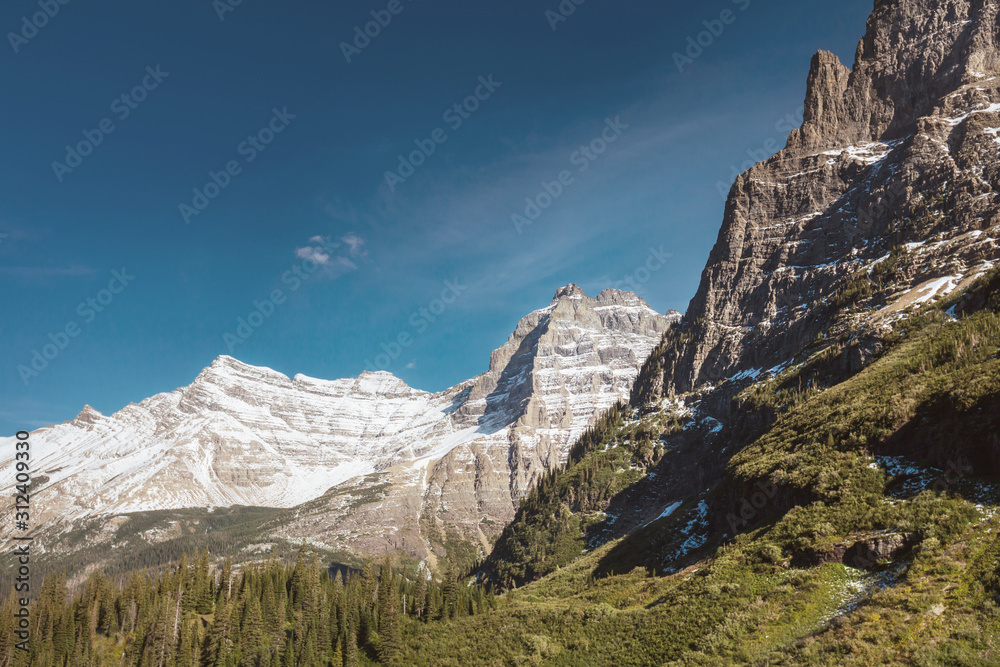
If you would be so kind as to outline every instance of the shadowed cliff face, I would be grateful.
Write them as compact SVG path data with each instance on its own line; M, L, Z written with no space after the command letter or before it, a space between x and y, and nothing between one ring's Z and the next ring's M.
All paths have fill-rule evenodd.
M985 271L998 257L1000 189L1000 29L997 6L982 2L902 0L877 3L851 71L826 51L815 55L808 79L803 128L792 131L785 149L738 177L729 195L723 225L683 324L686 340L664 355L662 376L642 388L638 402L681 393L748 371L765 370L788 361L818 335L877 329L908 304L949 292ZM844 304L858 282L868 279L871 294ZM883 276L878 266L891 257L892 272Z

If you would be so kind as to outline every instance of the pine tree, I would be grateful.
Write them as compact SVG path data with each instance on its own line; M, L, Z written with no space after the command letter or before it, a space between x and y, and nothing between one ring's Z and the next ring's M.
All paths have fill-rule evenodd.
M196 567L194 577L195 583L193 591L193 604L195 611L199 614L208 614L212 612L213 602L212 588L210 576L210 572L209 553L207 547L202 552Z
M217 607L216 617L212 627L211 650L213 654L213 659L211 663L214 667L226 667L232 648L232 635L230 626L231 620L232 604Z
M402 647L400 627L400 606L395 578L394 578L390 569L380 585L380 595L385 601L380 620L380 635L379 656L383 664L391 667L398 666Z
M453 618L456 612L458 600L458 575L456 566L453 560L449 558L448 565L443 583L443 591L442 618Z
M302 605L302 610L307 622L311 626L315 626L319 619L320 601L320 566L316 554L313 553L305 573L304 589Z
M381 619L390 601L389 597L390 593L389 589L393 578L392 561L390 555L386 554L380 567L379 578L379 584L376 596L376 616L379 620L379 627L381 633Z
M273 624L269 621L269 626L272 630L272 642L275 646L280 648L284 644L286 633L285 627L286 623L286 611L285 590L283 585L280 590L277 608L275 612Z
M307 574L306 550L305 545L301 545L297 554L295 565L293 569L290 584L291 598L291 602L295 609L300 609L302 604L303 598L305 593Z
M375 617L376 609L376 600L378 585L374 564L371 559L366 559L361 578L359 594L359 609L358 642L360 646L370 643L372 639L372 634L376 631L377 621Z
M367 559L363 568L361 587L361 604L369 609L375 603L378 585L374 564L371 559Z
M192 625L192 629L190 634L192 647L192 667L197 667L203 663L203 659L204 653L203 648L205 639L202 635L200 621L196 620Z
M241 667L255 667L262 649L268 649L264 644L265 635L260 605L256 596L252 596L246 603L240 634L240 641Z
M224 562L221 573L217 601L227 601L231 595L232 565L231 559L227 557Z
M174 599L169 594L160 599L153 632L156 661L158 667L165 666L169 657L174 651L176 647L175 640L175 605L179 605L180 599Z
M76 634L74 624L74 618L71 605L62 604L62 617L58 620L58 624L54 631L53 640L53 650L57 661L63 659L68 659L75 653L76 641Z
M342 580L341 572L338 570L334 578L334 600L333 604L335 613L331 615L331 632L335 641L339 642L340 636L345 632L347 611L347 592Z
M348 624L345 641L344 660L344 667L358 667L358 644L356 631L352 624Z
M113 583L109 580L105 580L101 589L98 611L98 632L108 636L115 634L118 630L118 620L115 605L115 591Z
M188 611L193 610L192 601L192 590L194 582L192 575L192 569L187 556L186 552L181 555L181 559L176 572L176 581L172 583L172 589L175 590L180 586L182 594L182 602L184 610Z
M179 629L178 647L175 664L179 667L193 667L195 664L194 660L196 624L193 628L188 622L182 622Z
M309 637L304 644L302 655L300 657L300 665L314 665L318 664L315 646L313 639Z
M427 580L423 571L418 571L416 585L412 598L412 612L414 617L418 619L422 618L424 614L425 606L427 595Z
M295 667L296 663L295 659L294 644L291 637L288 637L283 654L282 667Z
M423 616L425 620L429 620L433 609L433 580L428 578L422 607Z

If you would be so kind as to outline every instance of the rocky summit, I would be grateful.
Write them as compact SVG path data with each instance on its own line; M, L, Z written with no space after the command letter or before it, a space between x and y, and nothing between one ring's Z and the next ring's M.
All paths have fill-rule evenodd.
M680 313L658 314L634 294L607 289L592 299L574 284L559 290L550 305L521 319L507 343L492 353L488 372L437 394L416 390L388 372L364 373L358 378L327 381L250 366L228 356L219 357L187 387L152 397L107 417L88 406L72 421L38 430L32 436L39 486L32 495L35 518L51 534L88 518L165 510L240 506L290 508L320 499L301 512L303 518L277 531L289 539L327 540L331 547L372 552L399 549L423 557L429 550L420 525L459 526L466 535L484 541L512 517L520 498L540 474L565 461L570 445L602 410L627 397L641 365Z
M803 127L791 131L786 148L738 177L729 194L721 230L685 319L686 342L670 355L659 378L646 388L649 396L674 395L741 374L757 374L791 362L797 353L825 330L835 334L862 329L874 334L906 308L954 293L991 268L1000 254L1000 27L997 4L960 0L913 0L905 2L877 2L850 69L824 50L814 55L808 77ZM846 298L855 307L851 313L841 312ZM872 287L857 291L860 280Z

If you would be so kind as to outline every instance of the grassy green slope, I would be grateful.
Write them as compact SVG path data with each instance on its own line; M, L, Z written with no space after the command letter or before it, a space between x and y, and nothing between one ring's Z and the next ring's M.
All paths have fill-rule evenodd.
M579 556L594 530L593 514L638 485L652 485L646 473L669 461L658 448L679 428L654 413L637 423L624 413L611 413L575 453L566 471L552 475L525 504L498 544L501 548L487 569L500 584L542 578L508 594L498 609L481 616L415 628L409 633L407 664L659 665L664 664L1000 664L1000 582L996 476L1000 383L1000 271L981 278L966 294L926 311L897 327L884 355L860 373L827 389L797 392L794 401L782 390L815 365L808 363L740 394L738 402L774 408L779 417L763 434L730 458L719 481L706 493L687 495L675 513ZM860 570L835 562L856 542L905 534L909 548ZM519 552L519 545L548 546Z

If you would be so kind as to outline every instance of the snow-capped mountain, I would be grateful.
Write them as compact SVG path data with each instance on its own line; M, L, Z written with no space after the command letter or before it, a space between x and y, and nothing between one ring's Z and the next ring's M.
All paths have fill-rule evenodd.
M455 493L498 527L511 518L519 498L539 472L565 459L570 445L599 412L627 396L642 363L679 314L659 315L636 295L608 289L593 299L574 285L561 289L550 305L523 318L506 344L493 352L488 372L440 393L420 392L387 372L364 373L358 378L329 381L249 366L229 357L219 357L187 387L154 396L106 417L88 406L72 421L41 429L32 435L33 466L38 483L32 499L34 522L44 527L65 526L80 518L167 509L242 506L292 508L327 494L335 498L339 487L355 489L374 474L388 497L413 497L415 513L402 518L390 510L380 522L365 514L366 535L392 535L404 522L418 523L426 511L448 514L445 498ZM461 461L479 461L484 455L493 474L470 479L466 486ZM334 537L349 548L358 542L346 533ZM437 472L442 463L449 471L443 479ZM340 512L338 520L349 521L353 516Z

